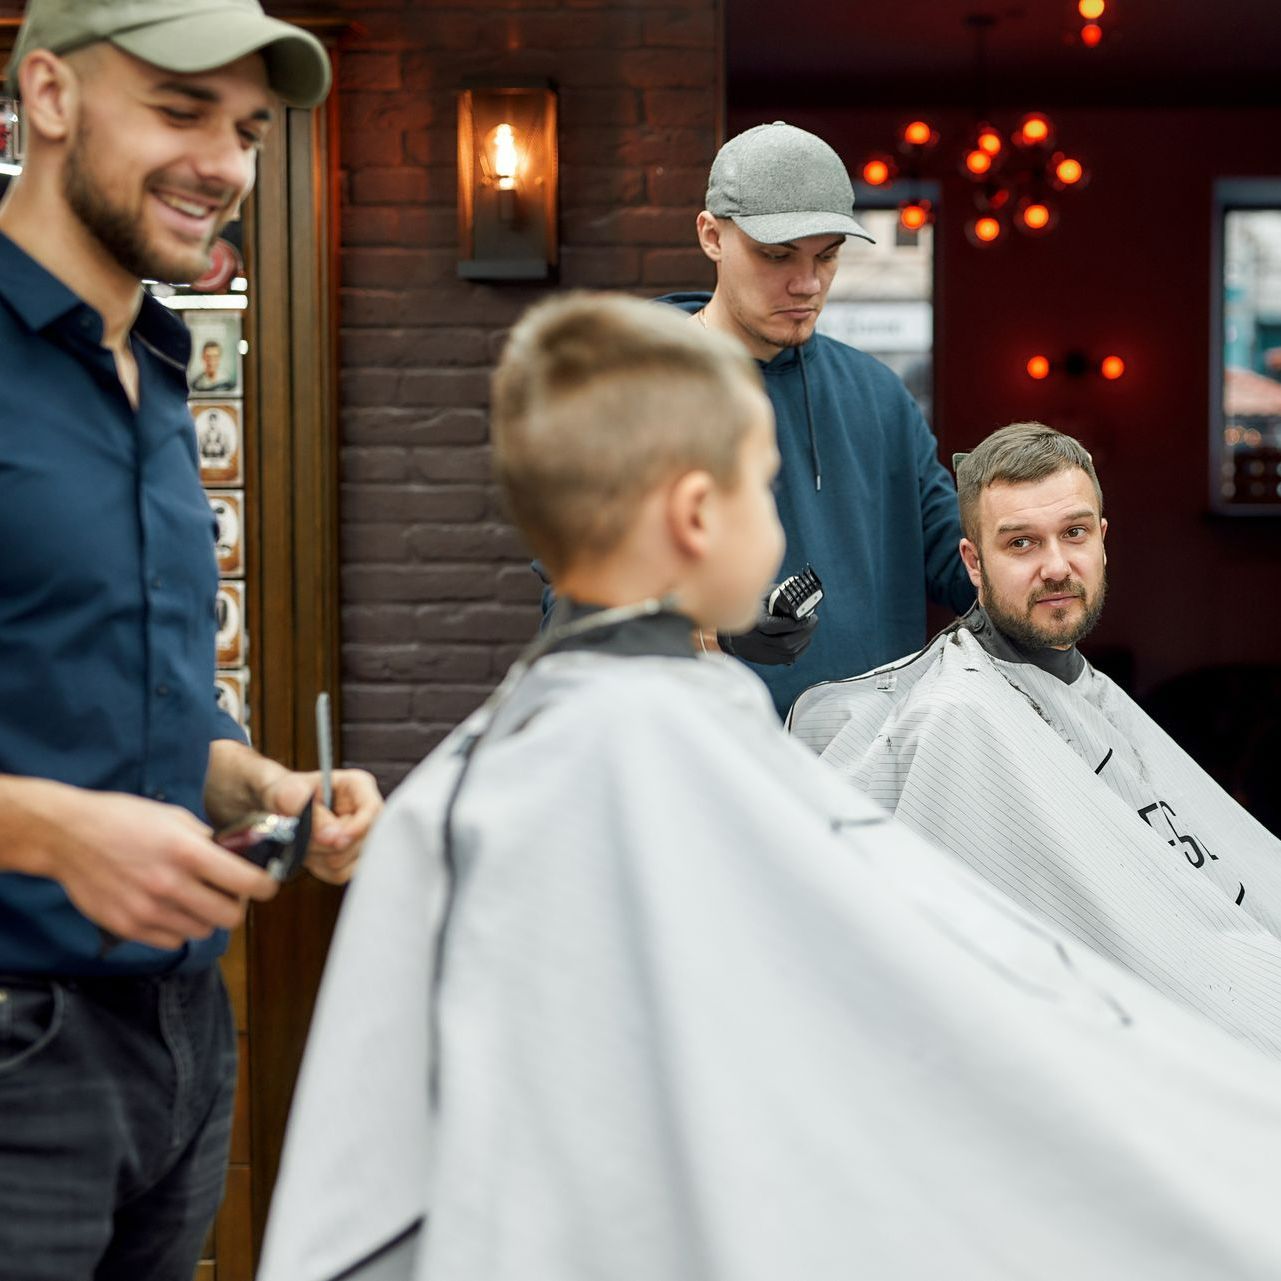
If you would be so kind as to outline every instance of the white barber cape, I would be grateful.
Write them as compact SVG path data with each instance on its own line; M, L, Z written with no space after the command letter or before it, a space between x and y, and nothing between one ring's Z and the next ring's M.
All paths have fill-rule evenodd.
M761 683L729 659L603 656L570 651L540 660L494 713L454 804L448 856L441 839L465 744L491 715L483 710L427 759L389 801L342 912L300 1078L259 1281L408 1278L424 1281L971 1281L1266 1279L1281 1277L1281 1069L1020 909L864 798L780 731Z
M813 687L796 700L788 723L793 733L845 778L909 826L952 852L1017 902L1275 1058L1281 1050L1281 843L1228 795L1107 677L1086 665L1071 685L1031 664L993 658L963 626L940 636L922 654L857 678Z

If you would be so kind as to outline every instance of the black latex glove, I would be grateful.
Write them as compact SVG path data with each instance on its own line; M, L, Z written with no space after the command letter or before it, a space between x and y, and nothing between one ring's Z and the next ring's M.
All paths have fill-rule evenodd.
M792 665L809 645L818 621L817 612L799 621L786 617L763 615L752 630L731 636L724 633L717 633L717 642L723 652L757 664L770 665Z

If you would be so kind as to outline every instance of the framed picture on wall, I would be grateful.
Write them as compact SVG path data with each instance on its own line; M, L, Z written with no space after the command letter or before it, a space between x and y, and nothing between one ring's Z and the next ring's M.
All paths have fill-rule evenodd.
M216 553L220 575L224 577L238 577L243 575L245 570L243 504L243 490L210 492L207 496L217 523L216 540Z
M216 694L219 706L229 714L241 727L246 727L248 718L248 690L249 674L246 668L229 671L219 671L216 675Z
M241 405L237 402L192 402L189 407L194 420L202 484L208 485L239 485L243 480L241 418Z
M192 397L239 397L243 391L242 361L241 356L242 312L189 309L182 312L192 336L192 351L188 374L189 391Z
M12 98L0 97L0 163L14 165L22 163L24 156L21 116L18 103Z
M221 668L239 668L245 665L247 653L247 644L244 609L244 582L221 582L216 596L216 665Z

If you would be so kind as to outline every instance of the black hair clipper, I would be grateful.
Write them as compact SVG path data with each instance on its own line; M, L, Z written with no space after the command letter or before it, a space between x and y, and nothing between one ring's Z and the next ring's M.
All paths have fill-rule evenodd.
M214 838L217 844L262 868L277 881L284 882L296 876L301 870L311 838L313 799L309 801L298 817L264 813L252 814L233 826L220 831Z
M824 595L821 581L811 566L807 564L802 571L789 577L772 589L767 598L767 613L776 617L785 617L800 621L810 616L816 610Z

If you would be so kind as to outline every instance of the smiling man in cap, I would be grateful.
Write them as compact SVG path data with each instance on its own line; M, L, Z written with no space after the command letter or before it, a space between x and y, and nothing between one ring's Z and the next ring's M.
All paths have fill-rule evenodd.
M853 215L854 193L845 165L820 137L780 121L752 128L728 141L715 157L697 230L702 251L717 265L715 292L673 294L662 300L680 306L707 328L721 330L743 343L760 364L776 418L783 465L775 494L788 543L782 578L812 563L826 590L809 646L797 657L795 637L779 633L780 619L721 645L757 667L782 715L807 685L861 671L920 645L924 639L926 597L961 612L973 602L973 590L956 556L961 534L954 483L938 460L936 440L898 375L872 357L815 331L846 238L872 240Z
M8 391L0 417L0 863L0 1274L36 1281L189 1281L223 1190L236 1070L235 1030L216 961L250 901L271 898L275 880L211 840L211 830L259 810L296 815L318 790L318 776L293 772L251 751L239 726L217 708L214 675L216 566L210 508L201 488L186 386L191 340L182 321L142 290L142 279L189 283L205 272L214 242L253 185L258 150L282 102L309 108L326 96L331 74L325 50L310 34L267 17L255 0L31 0L7 76L24 112L28 162L0 207L0 373ZM346 880L380 800L371 776L352 769L335 774L332 812L316 802L308 866L325 880Z

